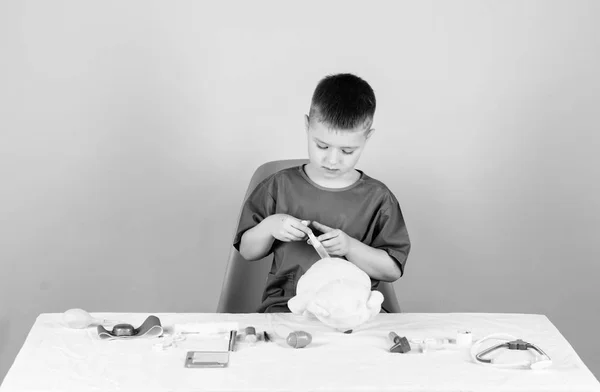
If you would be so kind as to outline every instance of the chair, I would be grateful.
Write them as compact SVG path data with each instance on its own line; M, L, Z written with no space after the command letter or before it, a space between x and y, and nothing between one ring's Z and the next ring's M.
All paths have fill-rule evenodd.
M244 259L232 245L217 309L218 313L254 313L260 304L267 276L272 263L273 255L271 254L260 260L250 262ZM244 202L250 194L259 183L270 175L280 170L309 162L305 159L288 159L268 162L258 167L251 179L244 198ZM383 294L384 298L382 305L382 311L390 313L401 313L400 308L393 285L387 282L380 282L377 290ZM241 214L241 209L238 218Z

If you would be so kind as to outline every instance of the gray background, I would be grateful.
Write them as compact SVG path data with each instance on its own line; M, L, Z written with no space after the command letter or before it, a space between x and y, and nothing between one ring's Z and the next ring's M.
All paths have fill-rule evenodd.
M401 203L414 246L404 276L395 286L406 312L516 312L545 314L559 328L593 372L600 375L600 347L595 338L600 325L598 300L600 201L598 145L600 85L600 3L595 1L535 1L364 2L246 2L138 1L0 1L0 379L6 373L38 314L80 307L93 312L215 312L241 199L253 170L267 160L307 157L303 118L317 80L331 72L354 72L372 83L378 98L375 132L358 167L389 185Z

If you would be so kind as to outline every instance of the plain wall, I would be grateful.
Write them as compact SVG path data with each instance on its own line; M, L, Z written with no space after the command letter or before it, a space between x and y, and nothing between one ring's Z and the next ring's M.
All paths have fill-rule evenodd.
M600 371L600 346L595 336L600 328L599 294L600 178L599 142L600 62L600 3L593 1L374 1L282 1L0 1L0 380L9 368L38 314L80 307L92 312L215 312L242 197L254 169L267 160L307 157L303 118L318 80L329 73L353 72L369 81L377 93L376 131L357 167L388 184L400 201L413 244L405 274L395 285L404 312L496 312L545 314L555 324L598 378Z

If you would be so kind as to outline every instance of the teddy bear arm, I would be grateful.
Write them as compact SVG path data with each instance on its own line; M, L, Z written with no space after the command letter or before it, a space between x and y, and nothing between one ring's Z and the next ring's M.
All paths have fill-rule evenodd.
M313 300L309 302L307 306L307 310L313 314L318 317L329 317L330 314L329 311L322 307L318 302Z
M372 291L370 296L367 302L367 307L370 311L372 315L376 314L380 312L382 303L383 303L384 297L382 293L376 290Z

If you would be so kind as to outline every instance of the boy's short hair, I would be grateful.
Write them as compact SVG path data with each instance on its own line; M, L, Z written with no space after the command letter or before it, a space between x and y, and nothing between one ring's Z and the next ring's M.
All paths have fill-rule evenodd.
M371 127L376 107L376 101L374 91L368 83L359 77L348 73L325 76L318 84L313 94L309 116L311 121L318 121L327 124L330 128L344 130L352 129L362 125L367 129Z

